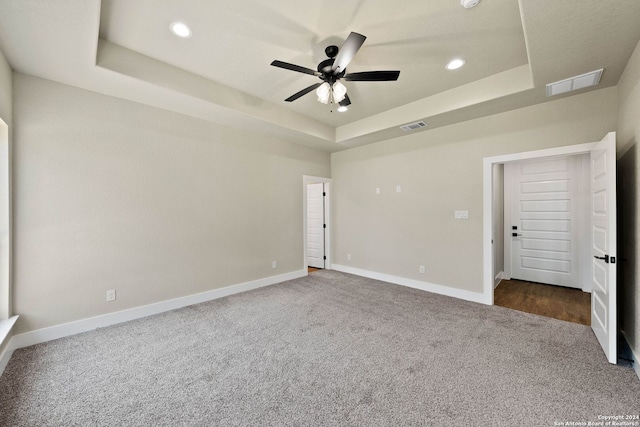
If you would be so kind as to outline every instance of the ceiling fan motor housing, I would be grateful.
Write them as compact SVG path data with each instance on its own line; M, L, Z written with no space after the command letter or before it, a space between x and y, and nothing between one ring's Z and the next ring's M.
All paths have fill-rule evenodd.
M334 58L329 58L319 63L317 69L319 72L324 74L324 75L332 73L332 67L334 62Z

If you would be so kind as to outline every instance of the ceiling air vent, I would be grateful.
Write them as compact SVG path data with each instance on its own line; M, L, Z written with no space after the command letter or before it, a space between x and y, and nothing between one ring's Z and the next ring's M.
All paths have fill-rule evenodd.
M423 121L418 121L420 122L411 123L406 125L400 126L401 129L406 132L413 131L422 128L427 127L427 124Z
M571 91L597 85L599 84L603 69L599 69L591 72L552 83L546 85L547 97L557 95Z

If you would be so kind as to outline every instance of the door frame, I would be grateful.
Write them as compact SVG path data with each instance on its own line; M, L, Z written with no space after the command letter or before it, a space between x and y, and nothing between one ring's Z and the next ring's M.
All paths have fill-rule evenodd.
M493 273L494 257L492 241L492 232L494 215L493 208L493 165L540 158L584 154L588 154L591 150L599 141L595 142L538 150L503 155L483 158L483 302L488 305L494 305L494 277Z
M324 215L326 227L324 233L324 243L326 260L325 261L325 269L331 269L331 214L331 185L332 179L330 178L304 175L302 188L303 196L303 253L303 268L306 273L308 271L307 250L307 185L317 183L325 183L324 190L326 194L324 201Z

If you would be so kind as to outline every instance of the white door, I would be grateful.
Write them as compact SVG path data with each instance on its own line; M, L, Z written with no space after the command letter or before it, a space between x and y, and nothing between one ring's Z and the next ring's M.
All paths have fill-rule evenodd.
M591 177L591 200L592 260L593 283L591 307L591 326L610 363L617 363L617 318L616 295L616 168L616 148L615 133L611 132L600 142L596 146L590 153Z
M324 268L325 245L324 232L324 183L307 184L307 262L308 266L318 268Z
M509 234L511 241L511 277L515 279L576 288L582 288L580 269L580 213L582 186L581 159L577 155L568 157L505 164L505 179L509 179L511 213Z

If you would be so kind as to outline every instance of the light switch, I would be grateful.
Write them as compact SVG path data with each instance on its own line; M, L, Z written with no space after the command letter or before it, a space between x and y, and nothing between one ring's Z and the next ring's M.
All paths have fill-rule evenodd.
M469 211L467 210L462 210L458 211L455 211L454 216L455 219L468 219L469 217Z

